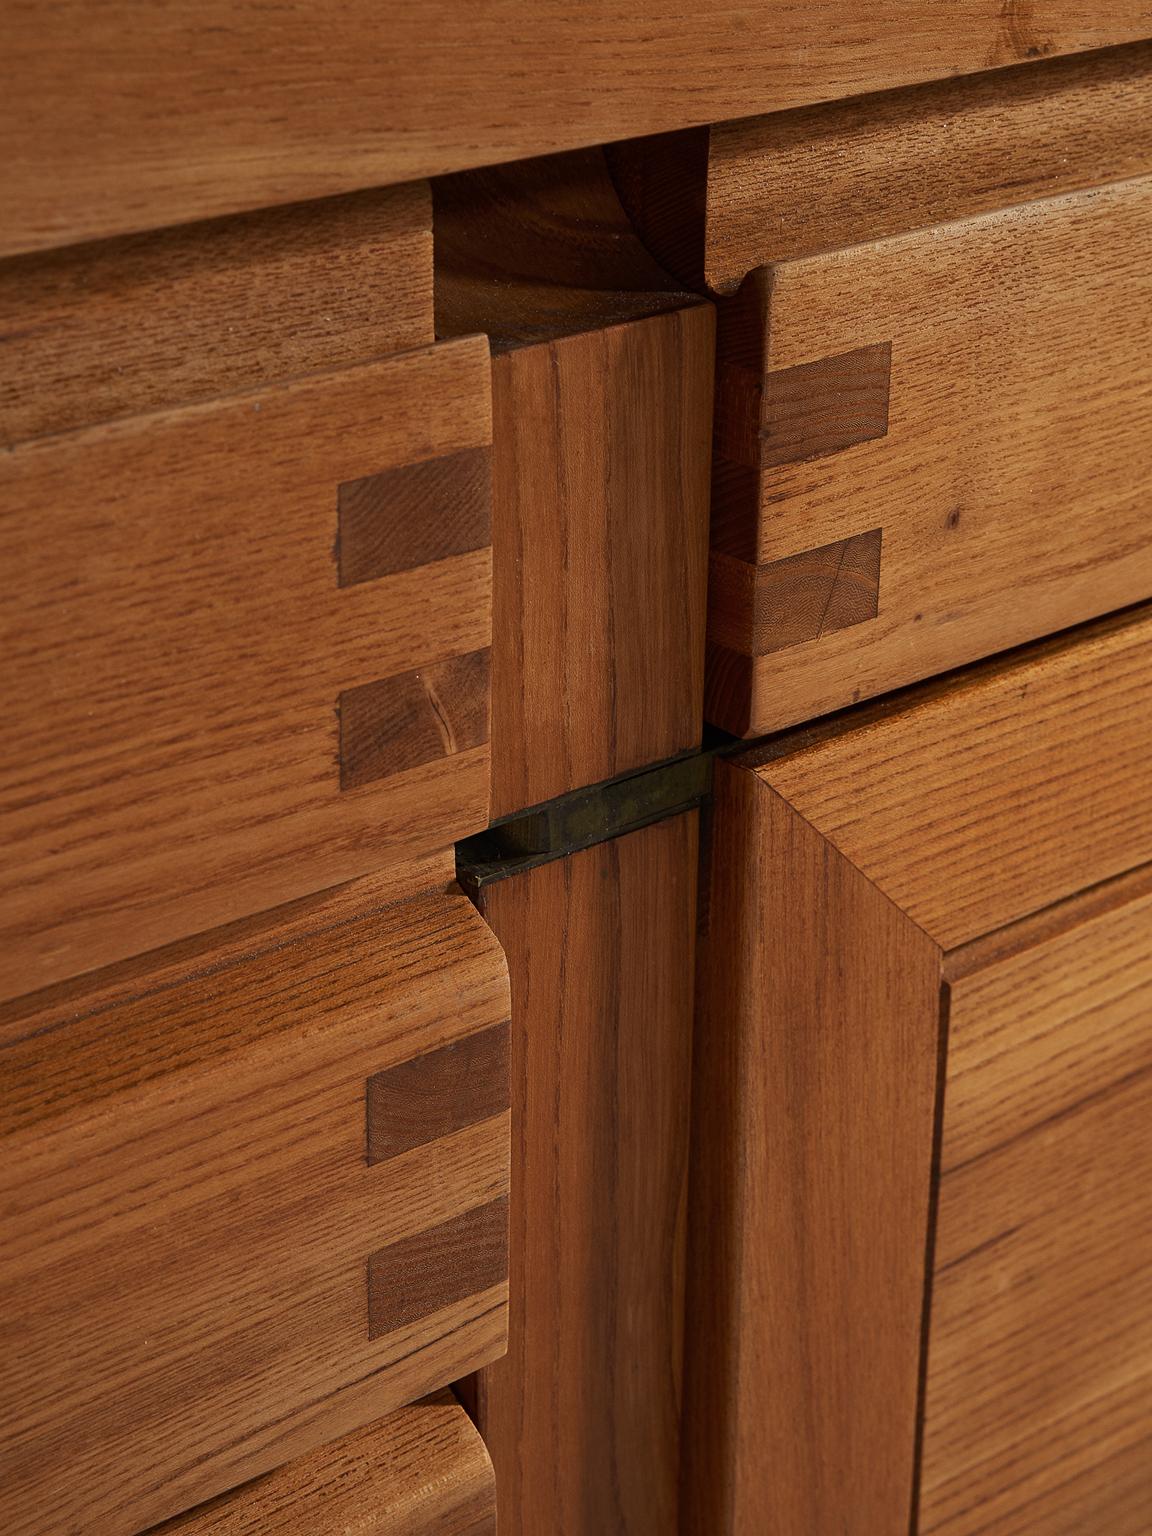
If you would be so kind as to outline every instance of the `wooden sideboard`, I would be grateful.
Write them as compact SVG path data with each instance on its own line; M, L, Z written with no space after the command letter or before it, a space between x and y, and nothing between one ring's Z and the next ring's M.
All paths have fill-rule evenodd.
M607 6L204 0L4 3L0 106L0 840L0 1528L24 1536L932 1536L1149 1536L1152 1498L1152 5L982 0Z

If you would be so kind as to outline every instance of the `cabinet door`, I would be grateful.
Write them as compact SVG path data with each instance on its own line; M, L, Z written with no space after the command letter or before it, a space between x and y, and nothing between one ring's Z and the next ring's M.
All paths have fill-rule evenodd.
M915 1511L925 1533L1144 1532L1152 1494L1152 1295L1148 1283L1152 1172L1147 1075L1152 1065L1152 983L1147 868L1152 858L1152 616L1141 610L718 764L694 1150L688 1349L688 1486L692 1531L904 1536Z
M955 957L947 985L948 1040L928 1342L919 1531L951 1536L1145 1536L1152 1521L1152 881L1146 869Z

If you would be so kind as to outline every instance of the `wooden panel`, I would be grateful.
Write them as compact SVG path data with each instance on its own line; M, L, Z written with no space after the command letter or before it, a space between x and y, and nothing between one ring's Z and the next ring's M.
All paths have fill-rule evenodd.
M415 185L79 247L0 263L0 444L120 417L200 401L295 375L347 366L433 341L431 207L427 185Z
M493 371L494 453L493 815L501 815L693 748L699 741L702 709L710 405L713 316L704 306L518 350L495 359Z
M666 0L574 9L562 0L540 0L526 19L518 0L349 2L326 13L322 27L308 9L277 10L274 25L258 0L191 0L159 9L145 0L107 0L97 11L78 0L15 6L8 30L9 88L0 117L0 164L5 166L4 250L19 250L397 181L808 103L1144 37L1152 30L1147 0L1115 0L1107 9L1078 0L957 0L944 12L922 0L869 0L846 11L842 0L815 0L802 7L779 0L704 4L690 14Z
M15 1333L0 1395L6 1462L0 1512L11 1533L92 1530L125 1536L360 1425L498 1354L504 1343L507 1286L481 1261L466 1284L463 1255L448 1299L441 1272L400 1263L414 1245L470 1211L486 1210L508 1193L508 1114L471 1123L465 1106L430 1126L430 1139L370 1167L364 1136L367 1083L376 1075L497 1025L508 1017L507 977L496 942L463 896L431 895L286 939L275 925L176 977L168 965L124 994L122 977L24 1007L5 1031L2 1176L6 1242L0 1261L0 1306ZM379 1303L389 1297L405 1314L392 1331L370 1330L369 1255Z
M436 186L437 326L442 334L486 331L493 344L493 539L492 814L499 817L690 749L700 741L714 317L711 306L675 290L636 242L598 152L534 161L523 167L458 176Z
M533 1536L546 1531L572 1536L673 1536L677 1529L677 1469L681 1375L683 1203L686 1172L698 816L693 811L483 888L482 909L508 953L513 995L512 1048L516 1158L512 1182L509 1353L473 1383L476 1418L496 1465L502 1536Z
M857 244L1152 170L1152 47L1135 44L1072 58L1043 60L1013 68L734 121L629 147L620 156L625 195L656 253L687 281L731 294L754 267Z
M487 823L485 651L490 639L490 551L459 553L340 589L335 551L340 485L400 466L489 443L488 347L475 338L216 403L26 443L0 465L4 582L0 608L9 659L2 696L9 750L0 779L0 830L9 850L0 887L0 995L10 996L447 844ZM352 712L351 701L380 688L403 708Z
M371 1254L368 1261L368 1336L373 1339L387 1336L503 1283L508 1277L507 1198L503 1197L468 1210Z
M1152 1377L1152 896L1145 894L952 982L937 1240L928 1363L920 1529L954 1536L1077 1531L1144 1536L1152 1508L1152 1457L1148 1456Z
M1152 734L1152 614L1146 609L1113 619L852 714L751 752L743 759L911 918L947 948L962 943L1152 858L1152 779L1146 766Z
M801 1536L834 1531L899 1536L909 1529L921 1340L921 1319L937 1078L940 952L930 939L752 771L720 761L716 767L709 910L695 1071L685 1434L687 1529L694 1536L756 1532Z
M727 582L714 615L712 670L705 704L710 720L740 734L762 734L1152 596L1152 549L1146 537L1146 446L1152 427L1152 384L1145 343L1152 311L1152 179L1145 178L777 266L755 275L721 315L719 410L738 418L718 426L712 545L719 553L757 568L881 528L883 545L876 619L762 655L745 641L747 666L727 665L733 633L772 633L780 617L759 607L756 583ZM886 433L864 432L868 392L861 386L816 387L813 430L803 462L781 462L776 417L784 379L882 345L891 346L891 388ZM782 429L788 441L808 430L794 403ZM755 374L759 388L731 386L729 371Z
M444 1391L407 1406L373 1424L155 1529L152 1536L326 1536L449 1536L497 1536L494 1476L483 1442L452 1395Z

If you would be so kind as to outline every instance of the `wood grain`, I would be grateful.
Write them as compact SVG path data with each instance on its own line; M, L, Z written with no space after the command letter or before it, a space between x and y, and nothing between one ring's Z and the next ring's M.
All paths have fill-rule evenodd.
M454 1296L380 1336L369 1336L368 1258L502 1199L508 1188L508 1116L502 1112L369 1167L364 1140L365 1085L372 1076L500 1023L509 1016L506 971L495 940L464 897L437 894L286 939L273 927L238 953L203 954L192 972L136 978L135 991L51 999L4 1033L2 1114L5 1247L0 1262L0 1298L15 1344L0 1388L5 1464L3 1524L12 1533L91 1531L126 1536L357 1427L494 1356L504 1345L506 1286L484 1266Z
M765 397L797 368L891 342L891 392L887 434L801 463L782 463L761 435L751 475L732 450L748 433L718 425L713 528L714 547L757 568L882 527L884 556L881 598L876 620L757 658L751 668L725 668L723 655L714 659L705 710L713 722L740 734L763 734L1152 596L1152 551L1145 530L1146 446L1152 421L1152 382L1146 364L1146 338L1152 307L1152 269L1143 257L1152 242L1152 179L1146 177L775 266L753 277L720 319L719 411L747 412L749 395L723 384L729 368L758 370ZM732 650L723 606L714 613L713 650Z
M939 1211L928 1361L920 1530L955 1535L1094 1531L1143 1536L1152 1507L1148 1406L1152 1389L1152 1140L1152 898L1147 894L952 982Z
M489 651L488 647L341 692L338 703L341 790L354 789L430 763L484 746L488 740Z
M491 440L487 343L475 337L223 401L25 443L0 465L0 539L6 574L0 609L8 659L2 698L11 743L0 776L0 830L9 850L0 884L0 995L16 995L379 868L426 855L487 822L488 750L481 742L482 686L477 676L437 728L437 755L412 768L379 739L371 763L389 776L341 789L339 701L351 691L408 673L439 674L490 643L490 554L485 548L340 589L334 552L340 484Z
M254 1482L155 1528L151 1536L350 1536L496 1536L495 1479L482 1441L453 1395L443 1391L417 1401Z
M685 1443L690 1533L948 1532L950 1536L1070 1536L1089 1531L1144 1532L1149 1508L1148 1400L1152 1355L1148 1172L1152 1068L1152 806L1145 763L1152 734L1152 613L1145 607L786 735L716 765L708 913L695 1062L689 1297Z
M881 585L882 529L875 529L844 540L756 567L714 551L710 562L709 593L712 643L754 658L877 618Z
M712 411L713 312L710 305L679 291L649 258L626 221L599 151L449 178L436 186L437 326L441 335L485 331L493 344L493 503L492 814L498 817L693 748L699 742L702 705L709 443Z
M508 1211L506 1196L466 1210L433 1226L399 1239L368 1256L368 1335L373 1339L387 1336L465 1302L475 1295L506 1283L508 1276Z
M340 485L337 492L339 582L342 587L419 567L443 558L484 548L491 543L491 454L486 450L471 447Z
M1148 678L1152 660L1152 613L1145 607L898 697L747 754L744 761L937 942L949 949L1152 859L1152 784L1146 768L1152 720Z
M886 435L888 424L892 347L884 342L807 363L769 371L761 381L761 412L757 426L761 444L759 462L770 465L790 464L822 457Z
M732 294L753 268L847 247L1152 170L1152 48L1145 42L1076 57L1033 60L1015 67L826 102L650 139L613 151L625 200L654 252L685 282Z
M6 444L116 418L193 403L306 373L349 366L433 341L431 201L426 184L413 185L86 245L0 263L0 443Z
M491 1029L465 1037L371 1077L367 1085L367 1155L369 1164L385 1161L429 1140L440 1138L492 1117L507 1106L509 1089L509 1028L505 1022Z
M668 275L638 237L624 209L603 150L588 149L438 178L433 185L435 244L435 302L437 335L448 336L488 333L494 354L703 303Z
M677 1526L684 1191L686 1177L698 816L693 811L486 887L481 908L508 954L513 996L512 1064L516 1134L512 1185L509 1354L473 1383L475 1414L496 1466L502 1536L674 1536Z
M686 1530L696 1536L735 1536L758 1530L788 1536L837 1531L893 1536L908 1529L915 1443L925 1246L935 1117L940 952L935 944L754 772L719 760L715 776L708 925L703 957L702 1016L695 1051L685 1445Z
M5 166L3 250L11 252L341 192L789 107L1146 37L1151 29L1147 0L1117 0L1106 9L1075 0L957 0L944 12L923 0L869 0L847 12L841 0L815 0L802 7L775 0L704 4L690 14L665 0L575 9L561 0L541 0L526 17L517 0L350 2L326 12L322 27L307 9L268 10L256 0L188 0L160 9L144 0L108 0L96 10L78 0L15 5L6 37L10 84L0 116L0 165Z

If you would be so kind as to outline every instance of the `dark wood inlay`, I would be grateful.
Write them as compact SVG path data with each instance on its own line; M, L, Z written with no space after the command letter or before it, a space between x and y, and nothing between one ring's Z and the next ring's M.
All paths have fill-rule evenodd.
M486 448L470 448L340 484L337 495L339 533L337 551L339 585L344 587L487 547L491 541L491 494L490 451Z
M508 1279L508 1203L506 1195L371 1254L368 1261L368 1317L370 1338L379 1338Z
M367 1083L367 1161L372 1165L507 1111L510 1101L509 1062L509 1024L505 1022L414 1058L371 1077Z
M488 738L489 652L486 648L341 692L338 704L341 789L348 790L483 744Z
M738 737L748 735L756 685L755 664L752 658L710 639L705 650L705 675L707 720Z
M790 368L767 372L763 378L760 461L762 465L785 464L820 457L887 434L888 424L892 344L885 342Z
M753 654L763 655L809 641L875 618L878 612L882 541L882 529L876 529L759 567L756 573L752 632Z
M717 452L713 455L710 525L710 548L751 564L757 563L759 533L761 476L757 467L730 459Z

